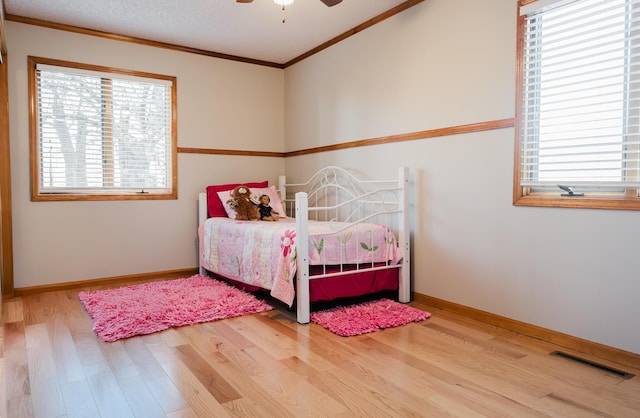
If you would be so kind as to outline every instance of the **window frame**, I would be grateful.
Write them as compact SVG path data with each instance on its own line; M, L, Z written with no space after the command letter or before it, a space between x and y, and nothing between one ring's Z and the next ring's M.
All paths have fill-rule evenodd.
M596 193L586 193L582 196L561 196L562 191L533 191L520 185L521 179L521 168L523 108L525 74L524 69L525 41L526 16L520 14L520 7L533 3L539 0L519 0L517 10L517 33L516 40L517 44L516 67L516 103L514 160L513 191L513 206L520 206L574 208L608 209L621 210L640 210L640 188L633 188L617 193L610 192Z
M177 200L177 80L176 76L170 76L96 65L32 56L28 56L28 85L29 107L29 127L31 194L31 201L86 201L121 200ZM171 182L167 192L154 192L126 190L102 191L95 189L85 192L80 191L58 192L44 192L40 190L40 145L38 115L37 64L45 64L55 66L94 71L105 73L169 81L171 85L171 113L170 154L171 167L168 177Z

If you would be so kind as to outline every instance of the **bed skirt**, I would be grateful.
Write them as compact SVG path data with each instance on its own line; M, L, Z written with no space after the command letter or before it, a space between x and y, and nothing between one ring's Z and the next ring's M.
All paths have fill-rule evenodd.
M314 279L309 280L310 298L311 302L329 301L335 299L360 296L385 291L394 291L398 290L399 282L399 269L395 268L386 268L388 269L360 272L355 272L351 274ZM215 273L209 272L210 275L224 280L236 287L249 292L256 292L262 290L268 290L256 286L250 285L231 279L225 277ZM310 274L313 278L314 275L323 274L324 268L326 268L326 273L330 273L339 271L339 267L310 266ZM343 267L343 269L347 268L356 270L356 266Z

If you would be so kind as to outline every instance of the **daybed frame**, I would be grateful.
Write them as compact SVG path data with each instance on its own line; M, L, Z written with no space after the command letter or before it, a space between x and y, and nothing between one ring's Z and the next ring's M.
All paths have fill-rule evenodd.
M347 270L310 275L309 270L308 225L310 220L314 220L355 224L363 222L386 224L395 232L402 260L397 264L358 266L355 272L361 272L388 269L399 269L398 301L405 303L410 302L411 295L410 264L409 207L409 172L407 167L399 168L398 179L362 181L340 167L330 166L322 169L312 176L310 180L304 183L287 183L284 175L279 177L279 191L289 216L295 215L297 256L296 293L297 321L302 324L310 322L310 308L309 281L355 273ZM207 219L207 196L203 191L199 196L198 212L200 225ZM206 274L205 269L200 265L200 274Z

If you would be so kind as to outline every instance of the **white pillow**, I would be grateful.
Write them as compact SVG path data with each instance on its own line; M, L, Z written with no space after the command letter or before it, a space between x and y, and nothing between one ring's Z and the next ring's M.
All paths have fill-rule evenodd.
M282 218L286 217L282 202L274 185L267 188L250 188L252 199L257 202L262 194L267 194L270 198L270 205L274 211L278 211L278 217ZM221 202L229 218L234 219L236 218L236 211L226 202L231 199L231 190L227 191L221 191L217 192Z

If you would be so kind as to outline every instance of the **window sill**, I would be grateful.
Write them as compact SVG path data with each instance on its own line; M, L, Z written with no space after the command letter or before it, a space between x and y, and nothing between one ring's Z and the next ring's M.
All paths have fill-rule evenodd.
M555 193L532 193L525 196L514 197L513 206L520 206L543 207L568 208L602 209L619 210L640 210L640 198L636 197L627 197L623 195L609 196L589 196L563 197Z
M57 193L33 194L31 197L31 201L35 202L52 201L106 201L129 200L177 200L177 191L170 193L146 193L110 194L85 194L63 193Z

